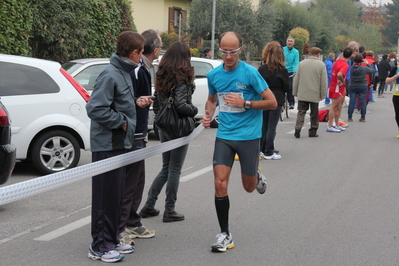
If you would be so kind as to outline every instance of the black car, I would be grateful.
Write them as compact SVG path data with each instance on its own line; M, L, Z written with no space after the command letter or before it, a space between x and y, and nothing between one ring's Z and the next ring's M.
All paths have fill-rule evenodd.
M9 115L4 105L0 102L0 185L6 183L8 179L11 175L14 168L15 163L16 159L16 150L15 146L11 144L11 137L10 120Z

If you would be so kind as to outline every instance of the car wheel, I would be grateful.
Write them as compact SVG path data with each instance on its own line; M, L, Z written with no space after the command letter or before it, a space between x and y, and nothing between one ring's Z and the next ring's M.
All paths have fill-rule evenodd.
M216 116L211 122L210 127L213 128L218 128L219 123L218 118L218 116Z
M75 167L78 163L80 158L80 147L74 136L67 132L58 130L50 131L43 134L36 139L32 146L31 158L36 169L43 174L49 174Z

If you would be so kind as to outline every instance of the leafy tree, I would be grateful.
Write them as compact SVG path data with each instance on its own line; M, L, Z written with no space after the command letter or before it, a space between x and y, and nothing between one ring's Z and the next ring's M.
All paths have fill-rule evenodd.
M363 24L358 27L351 27L350 29L349 36L350 36L356 41L366 48L366 50L373 50L376 54L376 52L381 51L381 44L382 40L381 33L377 25L371 24ZM372 38L369 37L372 36Z
M120 9L121 29L121 31L130 31L137 32L136 26L135 26L133 17L132 16L132 12L133 12L131 4L132 3L128 0L116 0L117 5Z
M304 43L308 43L309 39L309 31L300 27L296 27L290 31L289 35L294 37L295 39L300 40Z
M356 1L350 0L318 0L316 4L316 7L318 10L325 9L330 11L332 16L324 19L330 20L335 20L347 26L352 25L359 24L360 22L361 10L355 6Z
M255 11L253 31L254 36L257 36L257 38L253 38L255 47L258 47L259 50L263 50L263 46L264 47L268 41L269 42L273 40L273 33L278 26L275 22L278 17L278 15L276 11L273 7L272 3L266 1L262 4L260 4L259 8Z
M399 0L392 0L392 3L385 5L387 12L386 18L389 22L387 26L382 32L387 38L387 42L391 45L396 45L398 40L398 36L397 34L399 30L398 26L399 24Z
M240 34L243 38L244 52L249 60L249 53L258 53L262 49L266 42L272 40L272 30L274 27L274 19L276 16L272 9L270 4L266 3L260 5L258 10L252 10L251 0L218 0L216 3L216 12L215 39L219 39L220 35L224 32L229 31L234 31ZM212 6L209 0L197 0L192 2L190 9L189 24L189 31L193 39L202 38L206 40L211 40L212 18Z
M175 29L173 25L170 25L170 32L161 32L160 35L163 45L165 48L166 49L173 43L177 41L179 41L179 37L177 33L176 34ZM191 40L191 36L186 33L183 33L180 37L180 39L181 41L189 43Z
M295 43L294 47L299 51L300 57L301 59L304 52L304 46L308 43L309 39L309 31L300 27L295 27L297 28L292 29L289 34L290 36L294 37L295 41Z
M199 37L205 40L211 40L212 18L212 9L213 7L210 1L204 0L197 0L192 2L190 6L189 27L189 31L194 39ZM218 7L217 5L216 10L219 11Z
M313 45L319 42L320 38L322 35L322 27L323 25L321 17L316 14L312 13L305 9L299 6L294 6L286 2L283 1L279 2L275 2L274 7L278 13L278 17L275 23L278 25L274 31L274 39L278 41L283 44L285 44L290 31L296 27L300 27L305 29L309 31L310 37L310 43Z
M388 23L388 20L382 15L381 10L381 6L377 5L377 1L373 0L373 3L368 5L368 11L364 12L361 17L361 21L365 24L372 24L376 25L379 29L385 29Z

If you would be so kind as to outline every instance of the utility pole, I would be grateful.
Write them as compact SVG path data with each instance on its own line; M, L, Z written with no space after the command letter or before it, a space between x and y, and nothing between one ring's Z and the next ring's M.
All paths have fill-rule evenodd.
M397 33L398 38L398 42L397 53L397 57L399 54L399 30Z
M215 53L214 49L215 45L215 25L216 9L216 0L213 0L213 4L212 19L212 34L211 41L212 57L210 58L214 59L214 55Z
M179 25L178 38L179 42L181 39L181 30L182 16L183 15L179 14Z

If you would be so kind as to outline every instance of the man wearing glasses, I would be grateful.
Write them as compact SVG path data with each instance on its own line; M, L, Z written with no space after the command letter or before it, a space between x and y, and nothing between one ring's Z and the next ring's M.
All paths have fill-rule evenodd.
M242 51L242 40L240 34L233 32L225 32L220 36L219 47L223 60L223 64L208 73L208 87L209 91L205 114L202 123L205 128L209 128L218 103L220 108L219 119L219 125L216 138L213 159L213 163L215 190L215 207L221 231L217 236L217 241L212 247L212 252L223 252L234 247L234 243L229 228L228 220L229 210L228 183L231 170L233 165L235 154L239 155L240 161L242 182L245 190L250 193L256 189L262 195L266 190L266 179L258 169L262 119L262 110L269 109L275 109L277 105L276 99L263 78L255 68L241 61L238 57Z

